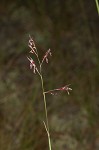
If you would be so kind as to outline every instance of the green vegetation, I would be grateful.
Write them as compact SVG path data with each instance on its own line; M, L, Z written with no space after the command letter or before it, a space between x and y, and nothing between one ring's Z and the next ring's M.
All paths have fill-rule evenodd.
M95 0L98 13L99 16L99 4L98 0Z

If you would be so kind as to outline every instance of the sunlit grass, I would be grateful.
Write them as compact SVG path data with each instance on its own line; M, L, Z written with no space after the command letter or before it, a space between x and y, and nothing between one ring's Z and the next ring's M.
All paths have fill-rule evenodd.
M99 16L99 4L98 0L95 0L98 13Z

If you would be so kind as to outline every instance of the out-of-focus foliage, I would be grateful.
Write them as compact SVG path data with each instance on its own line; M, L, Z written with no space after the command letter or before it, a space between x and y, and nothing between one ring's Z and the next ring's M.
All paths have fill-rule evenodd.
M45 87L47 90L59 87L70 83L73 90L69 97L66 92L56 96L47 95L47 104L51 135L53 147L53 150L78 150L76 149L85 150L99 150L99 118L98 120L99 112L99 94L98 90L99 76L99 28L98 21L99 19L94 1L85 1L80 0L76 1L72 0L32 0L25 1L20 0L14 1L8 0L10 1L5 0L0 2L0 76L0 150L47 150L48 148L47 136L43 125L44 115L44 108L40 83L38 78L29 68L29 64L26 58L29 51L28 44L28 35L30 34L33 36L41 58L47 49L51 47L52 53L52 57L48 65L44 64L43 71L45 83Z
M99 4L98 0L95 0L97 11L99 16Z

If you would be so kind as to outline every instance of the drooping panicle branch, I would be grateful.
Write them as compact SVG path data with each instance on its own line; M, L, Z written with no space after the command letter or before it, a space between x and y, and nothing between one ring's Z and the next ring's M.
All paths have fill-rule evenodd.
M70 85L65 85L67 86L64 86L60 88L55 89L47 91L45 91L45 94L50 93L48 94L57 95L58 90L59 91L62 92L60 91L65 91L69 94L67 95L71 94L68 92L72 90L69 86Z

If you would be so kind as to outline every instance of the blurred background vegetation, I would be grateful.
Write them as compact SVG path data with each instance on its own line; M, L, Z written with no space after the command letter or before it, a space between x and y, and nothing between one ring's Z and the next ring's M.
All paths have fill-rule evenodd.
M52 52L52 56L48 65L44 64L43 71L45 87L47 90L60 87L66 84L71 84L72 91L70 97L64 92L56 96L47 95L47 100L48 114L51 134L53 150L99 150L99 84L99 18L94 0L52 0L11 0L1 0L0 3L0 72L0 150L48 150L48 144L46 132L42 122L45 118L44 111L44 106L42 97L41 86L38 76L34 75L32 71L29 68L29 63L26 57L29 51L28 45L29 33L34 39L41 58L47 49L51 48Z

